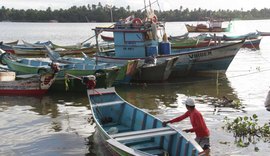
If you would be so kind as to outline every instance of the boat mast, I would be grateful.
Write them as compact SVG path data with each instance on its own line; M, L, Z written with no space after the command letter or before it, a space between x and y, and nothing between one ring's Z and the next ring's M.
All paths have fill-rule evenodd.
M95 30L95 34L96 42L96 46L97 50L96 55L98 56L101 51L100 48L98 40L98 35L101 33L96 31L98 30L96 28ZM97 66L98 63L98 58L97 56L95 60Z

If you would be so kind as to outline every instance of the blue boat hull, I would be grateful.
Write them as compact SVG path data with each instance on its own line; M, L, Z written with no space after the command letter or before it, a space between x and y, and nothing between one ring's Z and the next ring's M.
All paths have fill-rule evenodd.
M107 142L106 146L110 148L115 154L120 155L159 155L169 154L171 156L187 156L198 155L202 150L200 146L192 139L188 139L182 131L177 130L169 125L165 127L162 127L162 121L148 113L132 105L125 101L115 92L114 88L88 90L87 93L94 120L103 139Z

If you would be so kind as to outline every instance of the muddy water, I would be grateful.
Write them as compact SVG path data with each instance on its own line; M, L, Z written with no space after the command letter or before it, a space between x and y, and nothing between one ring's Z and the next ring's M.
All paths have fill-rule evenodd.
M211 151L212 155L222 156L229 155L267 155L270 151L270 146L269 142L257 141L257 144L251 144L245 148L240 148L235 144L233 135L222 129L224 117L234 118L238 116L250 116L257 113L260 124L270 122L270 113L265 109L264 104L268 92L270 88L270 37L264 37L261 42L260 50L241 49L231 64L225 76L223 75L216 75L211 78L191 77L174 80L161 84L149 84L145 85L137 84L117 86L116 89L121 96L138 107L142 108L151 113L164 120L172 118L185 112L186 110L181 101L188 96L192 96L197 102L196 106L202 113L211 132ZM98 137L95 133L95 125L89 124L89 117L91 113L85 93L61 93L52 92L42 97L18 97L0 96L0 155L94 155L106 155ZM5 23L0 26L6 32L0 35L1 39L8 41L19 39L24 39L31 42L51 40L57 43L69 44L78 42L87 38L86 34L90 34L89 24L52 24L37 24ZM233 31L241 33L254 31L257 29L263 31L270 31L270 21L238 21L234 23ZM224 107L219 107L217 112L215 108L217 101L224 96L240 102L244 108L238 109ZM185 31L183 27L184 22L175 22L173 23L166 23L168 34L179 35ZM29 25L37 29L50 29L46 32L34 36L26 31ZM173 125L181 129L190 127L189 119ZM73 42L71 42L71 32L74 32ZM17 32L8 33L9 29L19 31ZM259 147L259 151L254 151L255 147ZM64 32L69 29L69 33ZM195 137L191 133L190 137ZM91 27L95 27L94 23Z

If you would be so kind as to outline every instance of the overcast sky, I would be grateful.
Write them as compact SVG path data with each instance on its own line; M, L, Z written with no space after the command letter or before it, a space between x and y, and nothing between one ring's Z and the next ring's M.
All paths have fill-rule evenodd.
M3 6L7 8L24 9L33 9L44 10L50 7L54 10L55 9L59 9L61 8L66 9L72 6L79 6L97 4L100 2L104 6L107 4L116 6L117 7L125 7L130 6L131 10L135 10L142 9L144 5L144 0L0 0L0 6ZM160 5L161 11L173 9L179 9L180 7L192 9L197 8L212 10L217 10L221 9L226 10L226 9L235 10L241 10L242 7L244 11L249 10L256 8L259 10L263 8L270 8L270 0L158 0ZM158 6L154 3L153 8L159 10ZM156 0L151 0L152 3ZM150 0L146 0L148 4L149 1Z

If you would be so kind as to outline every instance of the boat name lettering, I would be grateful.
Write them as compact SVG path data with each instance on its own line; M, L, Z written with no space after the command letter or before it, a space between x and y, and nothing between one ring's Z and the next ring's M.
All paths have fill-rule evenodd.
M210 51L206 52L204 52L192 54L189 54L190 59L191 58L195 58L204 57L210 55L212 55L212 52Z

